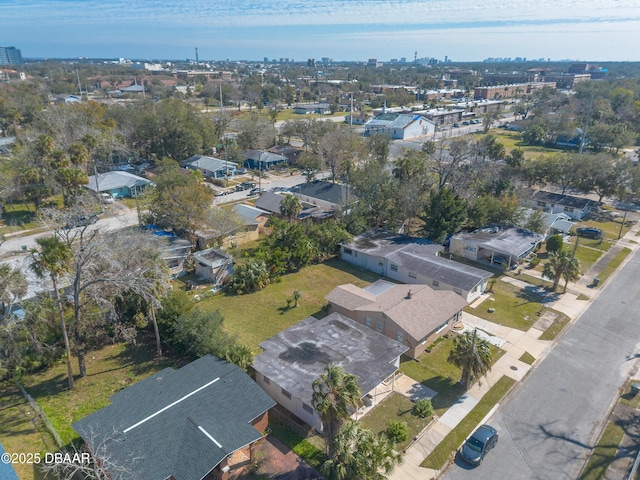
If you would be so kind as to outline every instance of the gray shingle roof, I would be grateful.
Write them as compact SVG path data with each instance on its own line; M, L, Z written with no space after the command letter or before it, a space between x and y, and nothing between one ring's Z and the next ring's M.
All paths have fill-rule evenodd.
M487 228L468 233L460 233L453 236L452 239L459 240L477 245L488 250L519 257L532 249L534 245L544 240L544 236L540 234L521 228L511 228L495 231L495 229Z
M291 192L295 195L299 194L325 201L338 205L346 204L347 200L347 190L348 192L348 199L351 201L356 200L353 190L344 185L330 182L319 181L317 182L313 182L302 185Z
M250 422L275 405L274 401L238 367L211 356L205 356L178 370L168 368L113 395L110 405L74 423L73 427L100 457L99 447L103 442L112 461L131 471L133 478L144 480L165 479L172 475L176 480L200 480L231 453L259 439L262 435L252 427Z
M261 209L271 213L280 214L280 205L282 201L283 197L276 193L269 192L265 192L255 201L255 206Z
M223 170L229 168L238 167L238 164L233 162L223 160L212 157L199 155L195 155L180 163L184 167L199 168L212 172Z
M99 174L98 173L97 184L100 192L103 192L118 189L126 187L129 188L144 186L148 185L152 182L144 178L122 171L113 171ZM88 176L89 180L87 186L90 190L97 191L96 184L96 175Z
M391 363L409 348L400 343L337 313L333 313L320 320L311 316L259 344L265 351L254 359L254 366L257 371L265 375L308 405L312 404L312 384L320 375L329 363L342 367L346 372L354 374L359 378L359 386L363 395L371 390L396 371L396 367Z
M583 209L590 206L595 206L599 203L585 198L577 197L555 193L540 190L534 193L533 198L536 201L543 201L552 204L567 206L580 209Z

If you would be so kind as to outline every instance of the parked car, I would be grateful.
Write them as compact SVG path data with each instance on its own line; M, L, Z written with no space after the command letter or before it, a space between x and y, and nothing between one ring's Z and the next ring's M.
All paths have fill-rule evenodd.
M114 203L114 199L112 195L108 193L101 193L100 196L102 203L108 204L112 204Z
M98 214L89 214L91 215L86 215L70 218L67 222L65 228L69 229L73 228L86 226L94 224L98 221Z
M247 169L243 167L244 168L240 168L236 169L236 174L242 175L247 173Z
M508 261L502 257L498 256L494 256L492 262L492 264L501 266L503 268L509 268L510 266Z
M253 195L258 195L265 192L265 190L260 188L257 188L257 187L250 190L248 195L250 196Z
M584 227L576 229L576 234L582 237L595 239L599 239L603 237L603 232L601 229L593 227Z
M457 122L453 124L453 127L458 128L462 125L458 122Z
M466 126L466 125L470 125L470 121L464 121L462 124Z
M499 436L496 429L489 425L486 424L479 427L464 443L460 450L460 455L463 460L470 464L475 466L480 464L488 451L492 449L497 443Z

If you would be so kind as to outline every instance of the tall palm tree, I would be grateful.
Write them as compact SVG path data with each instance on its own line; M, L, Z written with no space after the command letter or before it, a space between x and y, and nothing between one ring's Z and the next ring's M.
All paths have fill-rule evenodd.
M449 354L447 361L462 369L461 379L459 383L467 390L468 390L473 379L485 374L490 370L491 362L491 352L489 344L486 340L482 339L477 336L477 331L475 328L472 332L468 331L454 338L453 347Z
M349 417L351 408L356 408L361 405L361 394L358 384L358 376L345 372L342 367L329 364L319 378L314 381L312 385L313 390L312 399L313 406L320 416L327 439L327 450L329 457L333 458L335 438L342 425Z
M321 466L322 473L328 477L338 480L383 480L402 459L401 454L394 452L388 437L382 433L377 435L370 431L365 429L357 421L350 421L340 430L335 440L335 454Z
M580 276L579 262L569 250L560 250L556 252L550 252L548 258L548 262L544 264L542 276L553 280L552 290L556 290L558 286L560 279L564 277L565 283L564 290L565 292L569 281L574 281Z
M37 247L31 250L33 261L31 268L39 278L44 278L47 274L52 282L60 319L60 323L65 347L67 364L69 389L74 388L74 382L71 364L71 353L70 349L67 329L64 317L63 307L59 289L59 281L62 276L70 271L73 255L69 246L55 237L44 237L36 239Z

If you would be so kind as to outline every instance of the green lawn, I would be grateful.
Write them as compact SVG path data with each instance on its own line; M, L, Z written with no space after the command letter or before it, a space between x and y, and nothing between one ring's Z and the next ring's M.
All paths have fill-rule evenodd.
M271 434L279 440L313 467L317 469L327 458L323 451L315 446L309 441L300 436L291 429L274 419L269 419L269 427L271 430Z
M623 393L620 398L620 402L626 405L636 409L640 406L640 392L631 390L631 383L640 383L640 379L631 379L626 385Z
M543 340L549 341L554 340L570 321L569 317L559 312L555 311L555 313L557 316L553 322L543 333L538 339Z
M461 369L446 361L453 346L453 336L439 343L429 352L422 354L417 361L403 357L400 367L401 371L413 379L432 389L438 393L432 400L435 414L441 415L456 402L459 397L464 393L464 389L458 385L461 375ZM492 358L493 364L504 354L503 350L491 345Z
M403 395L396 392L393 392L360 420L364 427L376 433L385 431L389 421L401 421L406 423L408 428L408 436L406 440L397 444L394 448L398 451L404 450L409 444L431 421L432 417L421 418L413 414L413 410L414 402Z
M609 278L612 273L617 269L624 260L631 252L630 248L625 247L619 252L616 255L604 268L598 275L598 277L600 280L600 285Z
M0 442L7 453L17 453L32 454L39 453L42 457L44 453L57 451L57 447L53 439L20 392L16 386L8 386L0 390ZM33 465L25 463L12 464L20 480L34 480L34 475Z
M575 258L579 261L579 265L580 271L584 274L600 257L604 252L601 250L581 245L579 245L575 253Z
M79 437L71 427L72 423L88 415L109 404L109 397L114 393L149 376L166 367L174 365L168 360L160 361L154 359L153 350L144 343L138 342L137 346L130 344L122 344L110 345L87 355L87 376L81 379L76 378L75 388L71 391L67 389L66 363L62 362L43 372L25 377L24 385L29 394L37 401L51 421L65 444ZM77 362L74 358L73 369L77 373Z
M618 447L624 435L624 430L619 426L613 423L608 423L597 445L593 450L587 463L579 478L581 480L598 480L603 479L608 468L617 453Z
M456 450L460 447L467 437L478 425L487 414L506 394L511 388L516 381L503 375L491 388L478 403L469 413L436 447L428 457L422 462L421 467L437 470L442 469L453 456Z
M501 281L497 281L493 287L493 291L490 298L484 302L476 309L466 307L465 311L477 316L495 323L524 331L527 331L538 319L536 313L542 310L541 296L535 293L526 291L508 283ZM494 312L489 312L490 308L494 309Z
M6 203L4 206L4 213L0 217L0 234L6 234L36 228L39 226L35 219L35 208L33 204L17 203L16 204Z
M225 318L224 328L237 337L239 342L247 346L255 353L259 352L259 343L311 315L321 318L324 314L323 308L327 303L324 298L332 289L341 284L350 283L363 287L381 277L369 271L362 271L338 260L332 260L322 264L307 267L299 272L282 276L280 282L274 283L262 290L253 293L241 295L227 295L222 293L206 298L199 303L199 308L205 311L219 309ZM302 292L302 297L297 308L287 308L287 299L291 299L295 290Z
M524 352L520 358L519 360L529 365L532 365L535 361L535 357L528 352Z

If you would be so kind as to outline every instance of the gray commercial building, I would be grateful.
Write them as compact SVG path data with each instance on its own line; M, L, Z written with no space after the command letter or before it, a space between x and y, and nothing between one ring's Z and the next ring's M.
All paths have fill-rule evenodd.
M5 66L22 65L24 62L20 50L13 47L0 47L0 66Z

